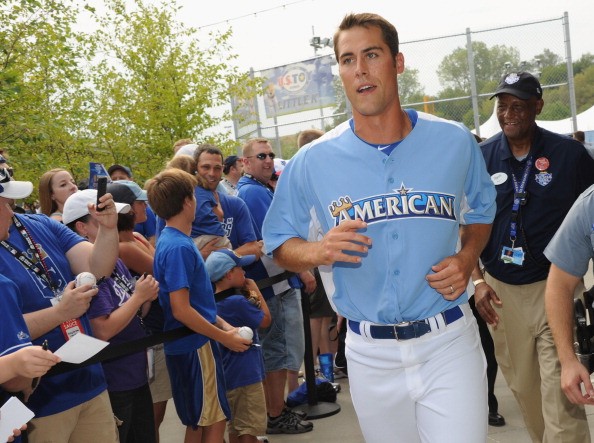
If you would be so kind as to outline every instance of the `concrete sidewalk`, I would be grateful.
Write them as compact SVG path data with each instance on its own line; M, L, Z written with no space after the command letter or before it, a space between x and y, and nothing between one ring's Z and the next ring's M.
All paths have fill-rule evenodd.
M337 402L341 407L341 411L333 416L314 420L314 430L308 433L295 435L278 435L268 436L270 443L364 443L364 442L352 404L349 392L348 379L337 380L341 385L342 389L337 398ZM501 428L489 427L488 443L532 443L525 427L514 396L508 388L502 376L498 374L495 392L499 402L499 411L505 418L507 424ZM170 400L164 422L161 427L161 443L174 443L183 442L185 428L180 424L172 401ZM594 436L594 407L587 407L588 418L591 432Z

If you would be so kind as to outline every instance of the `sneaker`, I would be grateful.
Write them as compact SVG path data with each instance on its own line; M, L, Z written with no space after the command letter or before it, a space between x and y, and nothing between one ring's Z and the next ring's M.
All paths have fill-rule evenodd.
M348 374L344 372L341 368L336 368L335 366L334 373L334 378L335 380L339 379L348 378Z
M285 408L279 417L273 419L269 417L268 418L266 434L298 434L308 432L313 429L313 424L310 422L301 420L293 413Z
M288 411L288 412L296 416L297 416L297 418L301 420L305 420L307 417L307 413L306 411L298 410L294 410L286 408L284 409Z

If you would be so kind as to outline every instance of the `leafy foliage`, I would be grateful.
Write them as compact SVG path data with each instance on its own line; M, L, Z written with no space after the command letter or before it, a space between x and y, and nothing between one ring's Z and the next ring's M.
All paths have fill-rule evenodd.
M99 161L108 166L114 163L130 165L139 184L159 171L171 154L174 141L181 138L191 138L198 142L213 142L230 152L233 145L227 133L207 133L229 117L226 111L214 113L213 109L228 106L230 88L244 91L257 90L259 83L229 64L235 58L228 43L231 33L211 34L203 41L198 41L196 30L182 25L176 18L179 8L174 0L163 0L159 3L147 0L105 0L106 12L100 16L92 8L86 7L98 30L87 33L73 30L81 10L77 0L7 0L0 5L0 19L3 24L0 34L0 146L9 148L10 159L19 177L36 183L42 173L54 167L69 168L77 181L88 176L88 161Z

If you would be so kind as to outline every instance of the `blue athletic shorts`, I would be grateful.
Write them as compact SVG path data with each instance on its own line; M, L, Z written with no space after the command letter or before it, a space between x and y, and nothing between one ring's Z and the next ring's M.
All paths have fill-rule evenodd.
M223 367L217 342L211 340L198 349L184 354L166 355L166 361L170 379L175 406L179 417L182 423L195 429L199 426L208 426L221 421L230 419L231 415L226 396Z

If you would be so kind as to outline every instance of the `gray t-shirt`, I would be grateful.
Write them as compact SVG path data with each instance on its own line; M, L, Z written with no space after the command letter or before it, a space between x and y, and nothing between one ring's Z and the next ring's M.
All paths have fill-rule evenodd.
M573 205L556 233L545 249L544 254L551 262L564 271L577 277L582 277L587 272L590 258L594 258L594 185L584 191L578 198Z

